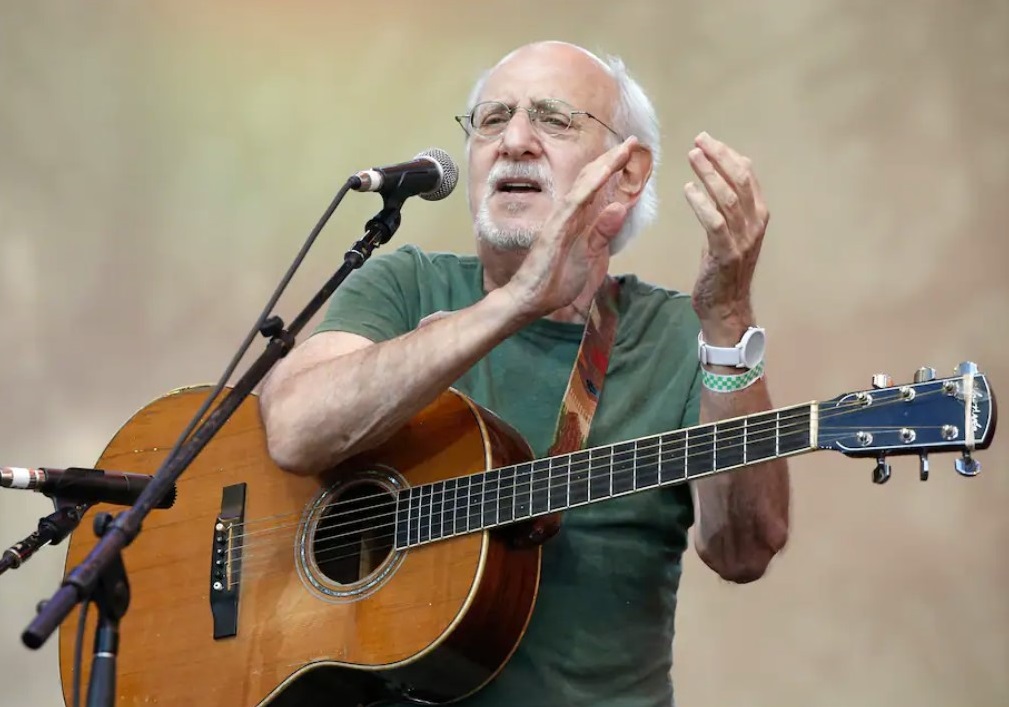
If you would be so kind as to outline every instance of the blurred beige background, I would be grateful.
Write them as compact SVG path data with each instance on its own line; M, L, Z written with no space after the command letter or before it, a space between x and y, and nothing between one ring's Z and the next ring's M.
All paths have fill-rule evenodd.
M1009 394L1009 238L1009 4L1002 0L683 2L347 2L8 2L0 6L0 264L0 465L89 466L132 412L176 386L215 380L345 176L360 168L407 159L428 146L441 146L462 161L462 134L454 120L477 73L517 44L557 37L623 56L658 104L664 135L660 222L615 263L669 287L691 288L704 235L681 195L692 136L705 129L753 157L773 213L756 284L759 318L770 331L770 380L779 405L827 397L865 386L878 370L906 381L920 364L948 372L962 359L976 360L1002 394ZM973 480L958 478L948 457L933 457L933 479L922 485L913 460L895 462L895 478L884 488L870 484L870 463L823 452L794 460L795 512L792 542L762 582L742 587L721 583L691 554L683 587L675 654L679 704L685 707L738 705L828 707L838 705L935 707L1009 705L1008 444L1004 430ZM38 601L52 595L63 573L63 546L45 548L24 567L0 578L0 705L61 705L55 640L33 653L18 640ZM378 205L377 196L349 196L313 250L277 311L289 319L328 276ZM410 202L397 240L435 249L472 249L463 188L443 203ZM0 546L20 540L51 507L41 495L0 492Z

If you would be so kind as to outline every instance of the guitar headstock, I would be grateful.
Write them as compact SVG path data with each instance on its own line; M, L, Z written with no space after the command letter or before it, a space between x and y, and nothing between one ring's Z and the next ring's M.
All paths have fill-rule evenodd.
M928 454L957 452L962 456L954 461L954 469L963 476L976 476L980 471L981 465L973 456L974 451L986 449L994 438L997 416L995 398L986 378L973 362L959 364L951 377L937 379L935 369L921 368L915 373L913 383L895 385L888 375L880 374L873 377L872 388L839 396L818 405L817 438L820 448L836 450L850 457L875 457L877 462L872 476L874 483L884 483L891 477L891 467L886 461L887 456L917 454L920 458L920 479L927 480L929 471Z

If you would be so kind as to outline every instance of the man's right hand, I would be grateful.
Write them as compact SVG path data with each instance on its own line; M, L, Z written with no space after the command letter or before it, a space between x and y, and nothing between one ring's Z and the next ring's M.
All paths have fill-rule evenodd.
M637 138L631 137L601 155L583 168L568 193L556 206L517 272L505 287L516 302L521 314L534 320L571 305L585 290L593 276L602 277L607 270L610 243L620 230L627 215L627 205L612 202L599 210L595 197L612 177L624 169L638 143Z

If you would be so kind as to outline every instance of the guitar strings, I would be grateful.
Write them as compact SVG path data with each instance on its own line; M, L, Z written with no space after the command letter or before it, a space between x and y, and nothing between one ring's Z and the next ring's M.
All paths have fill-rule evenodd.
M746 438L745 444L754 444L807 431L809 427L808 406L803 408L790 417L782 417L781 421L787 423L792 420L799 420L794 424L785 424L771 420L762 428L756 423L749 426L741 435L729 434L725 430L718 443ZM652 451L658 446L663 446L662 451L671 453L684 448L705 443L716 437L714 432L689 437L687 445L683 445L683 439L664 442L660 439L663 435L641 438L649 440L649 444L637 446L637 451ZM597 470L626 460L628 454L634 454L633 450L592 458L588 458L592 470ZM338 508L345 505L354 505L365 499L388 499L390 494L386 492L377 492L369 495L358 496L352 500L338 501L328 505L327 508ZM239 538L261 535L281 529L300 526L300 520L293 523L244 532L232 537ZM288 517L301 517L301 512L264 517L236 524L232 527L246 526L264 520ZM385 505L384 501L375 505L352 509L351 512L359 512L376 509ZM531 468L529 472L517 472L516 477L533 477ZM777 430L769 436L758 437L759 432L771 430ZM531 461L506 466L501 468L512 468L533 463ZM728 451L744 446L739 444L719 448ZM433 484L422 484L408 488L419 489ZM621 444L632 444L639 440L630 440ZM703 450L694 454L695 457L704 454ZM641 458L645 460L654 459L653 456ZM796 432L788 432L792 427L796 428ZM589 453L590 450L584 450L580 453ZM478 475L486 472L477 472L473 475ZM435 491L440 494L445 492Z
M757 425L738 428L740 433L723 437L720 441L729 441L745 439L744 444L735 444L721 447L721 452L730 451L746 445L772 440L776 437L785 438L809 430L810 421L806 414L809 407L803 406L798 409L791 409L792 416L781 418L787 422L791 420L799 420L794 424L782 424L772 420L766 421L765 428L776 427L775 433L764 437L758 436L761 428ZM686 445L682 444L683 440L674 440L665 445L661 439L664 435L641 438L651 441L649 445L637 447L637 452L641 451L650 452L659 447L661 453L667 451L674 452L707 442L716 437L717 432L713 431L709 434L700 434L696 437L688 437ZM612 454L589 460L593 462L602 462L602 466L590 466L591 471L626 461L629 456L637 453L632 449L621 453ZM253 536L259 536L300 525L300 520L297 522L264 528L260 530L248 531L232 536L233 540ZM331 509L347 505L355 505L368 498L389 499L390 493L379 492L345 501L338 501L327 506ZM232 527L246 526L263 520L290 517L300 517L300 513L279 514L236 524ZM850 414L850 410L837 406L825 414L820 415L820 421L843 415ZM890 427L870 428L863 426L853 428L831 427L836 430L858 429L870 432L897 429ZM374 505L349 509L353 512L362 512L385 506L385 502ZM687 459L711 454L711 449L686 454ZM519 473L520 477L533 479L532 469L527 473ZM877 407L905 401L895 400L879 403ZM655 459L656 455L642 457L641 461L649 461ZM855 403L847 407L864 408L863 403ZM423 484L410 488L419 489L433 484ZM510 465L504 469L531 463L525 462L517 465ZM641 440L631 440L623 444L633 443ZM558 487L566 485L565 479ZM444 494L443 490L432 493ZM845 435L836 434L838 438ZM821 439L825 438L821 431ZM475 475L486 472L477 472ZM253 546L250 542L247 547ZM935 393L922 394L930 395Z
M806 404L798 408L787 409L791 416L780 418L786 422L785 425L775 418L738 428L739 434L730 434L719 439L718 442L744 440L743 444L720 447L724 451L730 451L746 445L768 441L781 436L781 432L796 434L789 429L796 428L801 432L809 429L810 419L807 415L809 409ZM819 422L851 413L851 408L864 409L864 404L860 402L853 402L837 406L820 415ZM243 523L236 523L233 527L245 527L270 520L300 517L301 511L264 517L248 520ZM344 505L356 504L367 498L387 499L390 495L383 491L346 501L339 501L329 504L328 508L337 508ZM269 533L274 531L299 525L301 521L281 526L273 526L257 530L248 530L232 537L239 538ZM717 438L717 429L709 432L687 437L687 446L701 445ZM678 430L628 441L620 444L631 444L645 440L663 445L661 438L669 434L676 434ZM597 458L602 461L626 460L626 453L634 454L634 449L630 451ZM905 401L900 399L886 401L877 404L877 408ZM858 426L857 429L867 431L889 430L891 427L873 428ZM762 437L756 436L762 431L769 431L774 426L775 432L769 436ZM673 451L683 448L671 446L675 443L683 440L668 441L668 450ZM711 453L709 449L695 452L694 457ZM355 509L361 511L380 507L385 504L378 504L374 506ZM638 451L654 449L654 445L638 447ZM855 428L832 426L833 430L849 430ZM502 468L510 468L533 462L524 462L516 465L509 465ZM931 393L920 394L920 397L937 394L939 390ZM825 439L824 431L820 430L820 439ZM423 484L412 488L417 489L431 484ZM589 449L577 453L590 453ZM786 424L792 421L798 421L793 424ZM723 430L722 434L726 435L727 431ZM837 438L845 436L838 434Z
M355 531L350 533L344 532L339 532L326 535L319 535L313 539L316 549L314 556L317 560L335 561L343 558L358 555L357 551L346 555L338 555L333 558L332 553L350 547L358 547L360 544L360 538L350 543L338 543L334 544L332 541L348 537L352 535L356 537L360 534ZM248 553L243 559L243 565L240 572L246 574L250 572L250 565L254 565L253 559L259 559L260 553L253 553L249 551L255 548L259 548L263 543L258 541L253 542L237 544L235 550L241 550ZM354 520L345 521L332 526L327 526L328 531L354 524L360 524L384 518L394 518L396 510L392 509L382 514L375 516L361 518ZM557 477L561 482L560 484L550 484L556 479L548 477L542 480L547 482L546 487L541 483L538 487L530 474L530 497L533 492L541 492L544 490L551 490L551 485L554 489L569 486L569 483L566 477ZM373 541L380 540L391 539L395 537L395 533L386 533L379 536L368 536L368 540L372 542L369 547L373 550L387 549L394 546L395 542L386 544L374 545ZM467 507L471 506L474 497L482 494L481 489L474 493L470 493L467 489L467 493L456 497L456 503L461 499L465 499ZM608 475L614 479L625 478L628 475L633 475L635 470L631 469L615 470ZM392 522L375 525L371 525L361 530L368 531L373 531L396 526L395 519ZM432 540L447 539L451 537L455 537L461 534L467 534L475 531L467 530L459 533L455 533L448 535L437 534ZM481 521L480 525L485 529L494 525L488 526L483 523L484 502L482 499L477 510ZM435 499L436 495L442 495L442 502L444 502L444 494L438 491L433 491L430 501L432 508L437 501ZM894 430L900 428L894 427L885 427L871 428L859 427L856 429L873 430ZM395 501L386 494L375 494L385 497L387 501L384 506L394 505ZM509 524L523 520L528 517L521 517L517 520L511 519L503 523L497 523L497 525ZM598 498L590 500L587 498L584 504L580 503L569 506L582 505L602 500L602 498ZM607 494L607 498L632 492L633 488L618 494ZM639 461L654 459L657 455L649 455L641 458ZM706 450L693 455L689 454L685 458L702 454L710 454L710 451ZM364 513L369 507L355 509L354 513ZM609 466L609 459L601 458L593 461L608 462L603 466ZM785 436L799 434L800 431L785 432ZM704 474L704 476L717 473L724 473L719 471L711 471ZM807 429L809 424L808 417L802 426ZM927 428L917 428L920 429L937 429L940 427L936 426ZM832 417L837 415L829 414L831 415L823 415L821 419L828 417ZM583 473L591 475L591 467ZM369 497L365 496L356 500L360 501ZM695 474L693 478L701 477L702 475ZM456 513L453 509L453 519L455 520ZM373 506L369 508L376 508L381 506ZM533 514L530 518L540 514ZM531 502L525 505L532 506ZM682 444L677 448L682 449ZM733 439L732 436L726 439ZM777 437L782 437L778 433ZM644 450L648 451L647 446ZM513 505L515 500L513 496ZM839 414L847 414L843 412Z
M335 562L352 557L360 557L362 544L366 544L367 550L373 552L387 550L391 548L406 549L417 547L490 529L499 525L505 525L530 519L521 518L497 524L482 524L480 528L449 534L437 534L429 540L402 548L396 548L394 532L375 533L339 533L333 536L323 536L314 538L312 556L317 563ZM248 579L275 571L277 561L295 558L287 543L260 543L255 544L257 552L247 552L243 558L241 566L232 575L236 580L243 576ZM367 531L373 531L393 527L396 522L391 522L368 526ZM347 542L322 542L325 538L331 541L354 536L354 539ZM568 507L577 507L605 499L596 499L585 503L573 504ZM245 552L245 548L239 545L234 549ZM268 546L272 552L264 552L264 546ZM624 494L618 494L607 498L619 497Z
M396 527L395 510L355 521L349 521L329 527L329 530L354 524L388 518L394 519L388 522L368 525L360 531L350 531L319 535L313 538L314 551L313 556L316 560L335 561L349 557L357 556L358 552L352 552L341 555L331 556L334 552L353 547L360 547L362 539L367 541L370 550L386 549L394 546L395 532L386 532L376 536L368 532ZM495 527L529 520L539 515L547 515L550 511L488 524L483 522L483 502L481 501L478 510L481 520L478 528L447 534L440 531L436 532L432 529L430 540L409 545L405 549L490 529ZM243 558L242 572L248 572L247 563L261 559L262 553L247 552L252 548L259 549L265 545L287 551L276 544L258 542L247 545L236 545L235 550L249 553ZM628 489L627 491L568 505L567 509L586 505L632 493L636 489ZM723 472L707 472L693 476L699 478ZM354 540L344 543L332 542L354 536ZM614 477L624 476L632 471L615 472ZM390 542L376 545L372 543L376 540L385 540Z

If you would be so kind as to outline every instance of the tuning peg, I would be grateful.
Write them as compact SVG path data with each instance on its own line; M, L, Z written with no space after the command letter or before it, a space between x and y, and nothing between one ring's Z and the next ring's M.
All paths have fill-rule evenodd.
M975 363L968 361L964 361L957 366L955 370L956 375L969 375L973 376L978 374L978 368Z
M920 367L914 375L914 382L919 383L931 381L935 379L937 374L936 369L929 367Z
M928 478L929 474L929 464L928 457L926 452L921 452L919 456L920 456L920 480L925 482Z
M890 375L883 373L877 373L872 376L872 387L876 389L891 387L893 384L893 380Z
M962 455L962 459L958 459L954 461L954 466L956 471L963 476L972 477L977 475L981 470L981 464L972 457L970 451L965 451Z
M890 479L891 473L891 465L885 461L885 456L882 455L877 458L877 462L872 475L872 479L873 483L880 484L886 483Z

